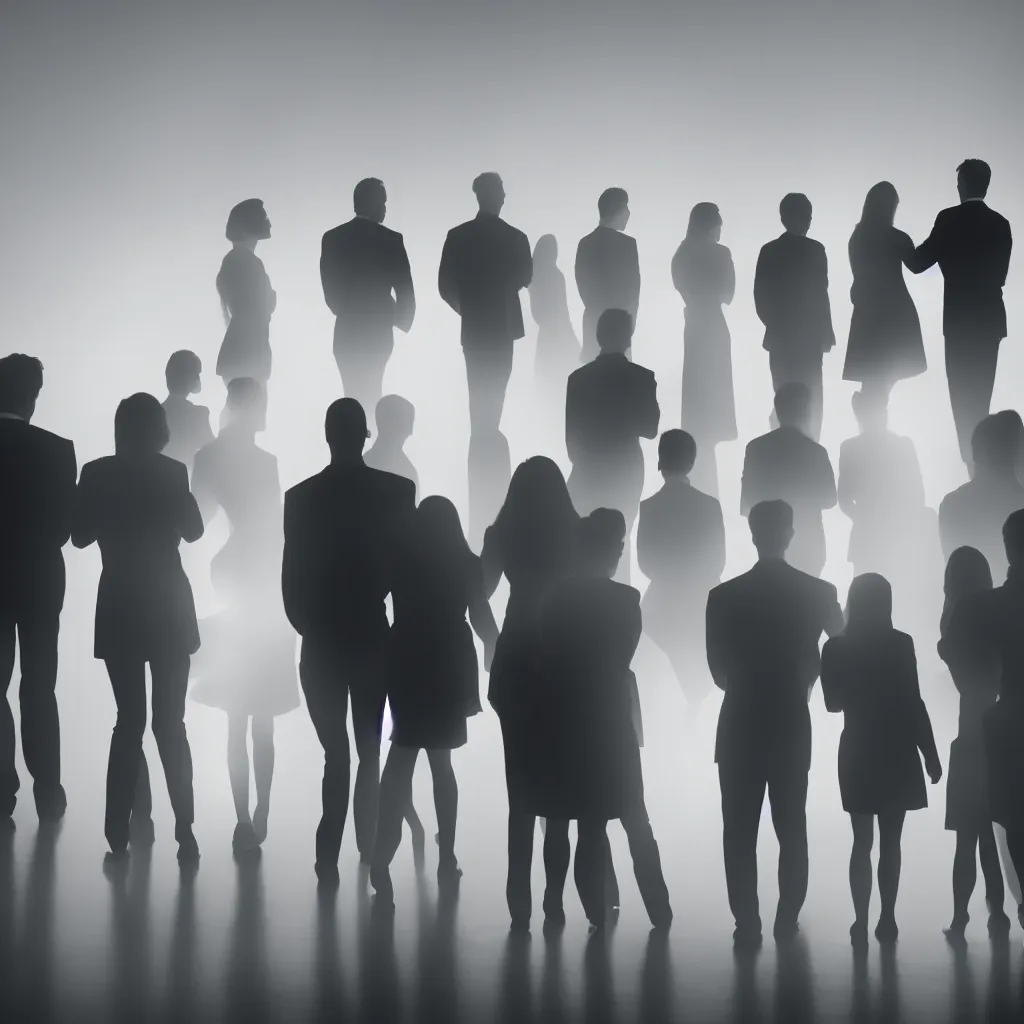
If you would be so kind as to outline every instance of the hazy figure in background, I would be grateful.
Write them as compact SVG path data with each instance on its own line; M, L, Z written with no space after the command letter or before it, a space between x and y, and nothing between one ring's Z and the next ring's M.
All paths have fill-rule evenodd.
M0 820L13 816L20 782L15 764L16 730L7 695L14 671L16 644L20 654L21 678L19 695L23 757L33 781L34 802L41 822L61 819L68 803L61 781L60 723L55 691L58 665L58 635L65 594L65 565L61 550L70 537L76 493L77 465L74 443L31 424L43 382L43 368L39 359L15 352L0 359L0 479L3 489L0 511L0 669L3 698L0 702Z
M189 350L180 350L173 353L166 364L165 375L168 396L162 404L167 420L170 439L162 454L185 464L191 473L195 454L206 444L213 440L209 408L192 403L188 396L200 393L202 364L198 356Z
M914 249L912 239L893 225L899 198L897 191L891 183L883 181L873 186L866 195L860 220L850 238L848 250L853 279L851 298L853 306L843 379L861 383L865 391L879 391L886 400L895 382L922 374L927 367L919 317L903 275L904 265L909 265Z
M737 436L731 350L731 335L721 306L731 304L735 293L735 271L730 250L720 243L722 221L718 206L704 201L691 209L686 236L675 253L671 266L673 284L685 303L684 351L681 425L697 442L697 461L692 475L697 486L717 498L718 486L715 447L717 443L735 440Z
M266 838L274 764L274 718L300 706L295 667L295 638L280 606L280 568L283 543L281 491L277 459L256 444L256 434L265 428L266 392L254 378L239 378L229 382L225 421L216 439L197 453L191 486L206 523L222 508L230 523L231 535L211 563L212 581L225 610L200 624L203 646L192 666L197 682L190 696L196 701L225 711L228 718L228 769L237 822L232 843L237 851L260 845ZM250 817L250 762L247 744L251 721L252 765L256 788L256 812Z
M712 686L701 649L704 641L704 615L709 591L720 582L726 559L725 528L720 502L692 486L689 477L697 456L697 446L692 436L681 430L668 430L660 436L658 467L665 481L661 489L641 503L637 536L637 554L640 571L651 580L642 601L644 631L666 653L686 698L689 719L695 719Z
M623 233L630 217L628 193L622 188L608 188L598 199L599 225L579 242L575 262L575 277L578 290L584 305L582 362L590 362L599 352L598 323L602 314L608 309L621 309L629 313L634 325L637 316L641 283L636 239Z
M487 596L492 596L503 574L509 582L509 596L491 670L488 697L501 722L508 804L508 870L506 894L513 930L527 930L532 911L531 870L537 807L543 797L545 782L537 767L536 722L532 713L542 699L536 692L540 670L537 649L542 601L551 586L573 570L575 533L579 519L558 465L546 457L536 456L520 464L512 476L505 501L493 525L486 532L481 556ZM549 823L545 836L544 863L565 865L560 875L564 879L569 857L567 834ZM549 884L558 869L548 868Z
M983 723L986 714L998 698L1000 663L991 651L986 651L970 636L951 632L951 625L960 603L993 590L992 574L983 554L975 548L961 547L952 552L947 563L944 583L945 601L941 618L938 651L960 696L958 733L950 748L946 789L945 829L956 833L956 849L953 866L953 918L945 933L954 940L963 938L969 918L968 909L977 879L977 867L979 859L985 884L989 934L1005 935L1011 924L1004 910L1005 890L989 800Z
M666 929L673 919L659 852L646 809L640 753L639 702L631 662L642 632L639 592L611 580L624 549L627 525L620 511L601 508L582 519L577 531L578 572L552 586L543 605L541 632L541 656L548 685L543 704L537 708L538 729L543 733L537 756L551 760L546 809L552 821L578 820L575 878L580 899L591 925L599 929L606 923L606 875L611 865L606 832L607 821L620 819L628 837L637 883L653 926Z
M411 803L413 774L419 750L427 750L433 781L439 845L438 885L443 888L457 884L461 873L454 850L458 799L458 789L451 761L451 751L467 744L467 719L482 710L479 694L479 668L470 623L484 644L484 668L489 670L498 632L485 592L480 559L468 548L456 508L446 497L429 496L420 503L396 567L388 692L394 723L390 749L381 780L379 822L370 880L382 905L394 904L389 868L400 843L403 812Z
M794 383L781 386L776 394L775 409L779 427L749 442L745 450L741 488L741 515L748 516L755 505L768 500L782 499L794 510L795 536L788 552L788 560L795 568L819 577L826 561L826 548L822 512L837 505L837 492L833 469L826 449L807 435L806 428L811 402L806 385Z
M385 395L377 403L375 410L375 421L377 437L365 456L366 465L372 468L397 475L412 481L418 492L419 482L417 470L404 450L404 446L413 433L415 418L415 409L411 402L398 395Z
M366 410L373 409L381 397L386 368L394 348L394 328L408 334L415 316L415 297L409 262L402 235L384 226L388 194L379 178L366 178L357 183L353 193L354 218L323 234L320 267L321 281L326 304L336 318L333 349L346 397L357 399Z
M948 494L939 506L939 525L943 554L947 559L957 547L970 546L978 548L985 556L997 581L1004 577L1007 565L1004 546L1000 543L1001 525L1010 513L1024 507L1024 487L1017 475L1022 445L1020 417L1014 411L1003 411L985 417L976 427L971 441L974 466L973 479Z
M469 541L474 550L480 550L486 530L494 521L503 503L512 475L510 450L507 438L500 430L483 430L469 438L468 470Z
M920 693L914 644L910 636L893 628L891 587L881 575L870 573L855 577L849 589L844 633L825 642L821 657L821 684L827 711L844 714L844 726L839 745L838 766L843 809L850 815L854 835L849 871L856 920L850 929L851 941L860 947L867 943L867 923L872 887L871 855L876 817L879 831L878 885L882 911L874 933L881 942L895 942L898 936L895 911L901 868L901 838L906 812L927 807L927 795L919 750L933 785L941 779L942 772L929 716Z
M709 594L706 615L707 659L715 684L725 692L718 725L715 757L721 784L725 865L730 905L737 925L733 938L739 947L758 947L762 941L757 886L757 838L764 794L767 788L779 849L779 901L774 928L776 939L788 939L798 931L798 917L806 896L808 873L806 798L811 755L811 719L807 703L820 669L819 641L823 632L833 636L843 628L843 618L835 587L786 564L785 553L793 537L793 511L784 501L761 502L750 509L749 524L759 560L751 570L714 588Z
M449 230L443 247L438 274L438 287L441 297L461 318L461 342L466 363L471 435L490 434L499 429L513 361L513 343L525 335L519 291L529 286L532 279L532 258L528 236L499 218L506 196L500 175L487 171L474 179L473 190L480 206L476 218Z
M225 235L234 246L224 258L216 282L227 326L215 369L225 383L237 377L251 377L266 385L271 373L272 358L269 336L271 318L276 308L277 298L261 260L254 254L257 242L271 238L271 225L261 199L249 199L231 209Z
M754 296L757 315L766 328L763 346L768 353L774 391L789 383L803 383L810 393L808 432L813 441L820 438L822 418L822 376L823 354L835 346L829 297L827 257L822 243L806 237L813 217L811 203L805 195L790 193L780 202L780 215L785 233L761 247L755 271Z
M367 467L362 454L368 435L365 413L357 401L347 397L330 404L325 419L325 434L332 460L324 470L290 489L285 495L282 588L285 612L301 639L299 673L307 707L324 752L321 820L317 830L315 871L322 882L338 883L338 858L349 805L350 759L347 718L350 697L358 762L353 801L357 845L363 865L371 864L376 832L382 726L388 676L389 630L385 600L394 587L396 558L415 508L415 486L411 481ZM410 814L416 843L418 821Z
M539 386L560 406L568 374L579 365L581 346L572 323L568 307L565 277L557 264L558 247L555 235L545 234L537 240L533 253L533 277L528 291L532 316L538 328L534 373Z
M599 507L617 508L625 516L628 538L637 515L644 484L644 458L639 438L656 438L660 420L655 373L628 360L625 354L632 336L633 323L629 312L610 308L601 314L596 336L602 352L592 362L575 370L567 381L565 430L566 448L573 467L567 485L578 513L585 515ZM629 582L628 549L619 566L621 580Z
M917 247L906 264L913 273L921 273L937 263L944 277L943 327L947 381L960 450L965 463L972 467L971 439L976 425L989 413L1001 340L1007 336L1007 323L1003 296L1013 244L1009 222L984 203L991 179L990 165L979 159L967 159L957 167L957 188L961 203L938 213L930 236Z
M168 439L167 419L157 398L140 392L120 402L114 420L115 454L86 464L82 470L71 540L77 549L98 543L103 563L96 604L94 656L105 661L117 708L107 772L105 835L114 858L125 857L131 832L148 839L152 833L149 775L142 749L146 720L146 663L152 675L152 729L159 750L174 816L179 862L196 863L199 853L193 831L194 809L192 759L183 719L191 658L201 646L191 586L182 568L178 549L182 540L190 544L204 535L201 513L190 491L187 471L181 463L160 454Z

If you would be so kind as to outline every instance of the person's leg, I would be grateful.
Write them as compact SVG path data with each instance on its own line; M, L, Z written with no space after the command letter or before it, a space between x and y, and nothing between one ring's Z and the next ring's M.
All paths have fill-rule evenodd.
M152 815L152 792L147 760L144 750L140 750L135 790L131 809L130 828L131 842L139 844L150 844L154 841L155 833Z
M775 924L775 936L785 938L797 930L798 918L806 897L808 882L808 855L806 809L808 766L787 761L774 766L767 783L773 823L779 844L779 862L778 871L779 899Z
M607 916L605 889L605 878L608 864L606 821L582 819L577 822L577 841L574 865L574 875L577 891L587 917L592 926L599 928L604 926Z
M536 816L532 813L528 797L527 772L528 766L524 761L522 725L506 715L499 716L502 732L508 805L507 849L508 863L506 897L513 928L522 928L528 926L532 911L531 875Z
M389 869L400 844L404 809L411 800L412 782L419 748L403 747L392 744L390 748L380 783L378 819L371 858L372 862L370 880L382 905L394 902Z
M1005 889L1002 871L1000 865L999 856L992 824L988 823L981 830L978 836L978 850L985 887L987 908L989 912L988 926L991 933L1005 933L1010 923L1004 909L1005 897Z
M1022 895L1019 877L1009 850L1006 831L1002 825L993 822L993 830L1003 869L1006 885L1014 901L1020 908L1024 908L1024 899Z
M879 922L875 930L876 937L881 941L894 941L898 935L895 913L901 870L901 840L906 811L896 811L878 816L879 840L879 850L877 874L881 908Z
M275 762L274 729L274 718L270 716L252 716L252 749L253 769L256 791L256 806L253 818L253 824L258 842L262 842L266 839L269 809Z
M433 783L433 792L438 829L439 862L438 875L449 881L460 873L454 848L456 831L458 807L458 787L451 760L451 750L433 749L427 751Z
M471 436L480 436L499 431L507 388L513 365L513 346L511 342L501 341L484 341L478 346L468 346L463 349L466 364Z
M1006 829L1005 836L1008 858L1018 879L1024 874L1024 829L1016 830ZM1018 903L1018 919L1024 928L1024 905Z
M645 807L640 807L636 813L621 820L626 833L633 863L634 873L640 893L652 924L656 929L669 926L673 916L666 884L664 878L659 848Z
M956 835L956 844L954 856L952 877L953 897L953 917L949 928L945 930L948 935L963 935L969 920L968 906L976 885L977 867L977 859L980 836L975 830L957 830ZM995 852L994 837L992 837L992 851ZM991 827L988 830L991 837Z
M357 846L362 864L366 865L371 862L375 845L380 781L380 757L385 699L374 659L366 668L363 678L353 681L350 691L353 731L356 746L357 766L353 797L353 813ZM403 814L411 801L411 790L408 799L402 806Z
M973 430L982 419L989 414L998 360L999 342L958 335L945 337L945 357L947 381L953 417L962 456L968 467L973 464L971 441Z
M0 686L3 698L0 702L0 818L10 817L14 813L20 781L16 768L16 729L7 694L13 674L16 651L16 626L14 614L10 609L0 606Z
M126 851L129 839L129 827L146 722L146 695L145 662L133 659L106 659L106 665L117 709L117 716L111 739L106 782L105 836L112 852L121 855Z
M569 821L565 819L549 819L543 831L543 856L545 871L545 890L543 902L543 908L546 919L553 922L564 923L565 919L563 903L564 899L564 889L571 857L569 833Z
M874 838L874 816L869 814L860 814L850 813L853 836L853 840L849 865L849 881L856 920L849 931L854 941L865 942L867 938L868 917L873 884L871 857Z
M761 925L757 887L758 871L756 849L759 823L766 785L766 776L762 765L744 759L743 755L731 754L718 763L723 817L723 850L729 903L736 925L736 938L742 941L761 937Z
M249 717L245 715L237 714L228 714L228 760L229 778L238 826L251 825L250 808L250 764L248 746Z

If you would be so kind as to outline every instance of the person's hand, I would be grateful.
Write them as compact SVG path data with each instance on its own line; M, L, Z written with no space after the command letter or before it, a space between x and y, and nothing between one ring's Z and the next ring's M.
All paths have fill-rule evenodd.
M483 652L484 656L483 661L484 670L489 673L492 665L494 654L495 645L492 641L491 643L485 643Z
M925 765L927 773L933 785L937 784L942 778L943 772L941 764L938 758L928 758Z

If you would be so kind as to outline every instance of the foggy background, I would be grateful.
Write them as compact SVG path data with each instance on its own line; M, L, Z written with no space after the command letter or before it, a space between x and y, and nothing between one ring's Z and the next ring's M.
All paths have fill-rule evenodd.
M7 0L0 7L0 352L25 351L43 359L46 380L34 422L75 439L79 464L112 451L115 403L138 389L164 397L163 366L172 350L191 347L204 361L202 402L218 420L225 393L213 370L224 327L215 286L229 208L246 197L265 201L274 236L257 248L277 292L268 428L260 443L278 456L285 488L324 465L323 411L341 393L318 271L321 233L352 216L351 187L367 175L383 178L389 195L386 224L404 234L418 299L411 335L399 335L384 386L415 403L416 430L406 449L420 473L420 494L447 493L466 517L467 402L458 320L436 294L436 271L446 230L476 213L470 182L483 169L501 173L509 196L502 215L530 236L555 233L577 332L582 312L571 273L577 240L597 224L597 195L612 184L628 190L643 280L633 358L657 371L663 430L679 424L683 310L668 268L695 202L717 202L737 270L737 299L728 307L740 441L718 447L720 487L728 534L728 576L746 569L754 554L738 507L743 444L767 428L772 388L751 292L758 247L781 232L777 203L787 191L805 191L815 207L810 235L826 244L837 348L826 357L824 443L837 466L839 442L856 432L842 371L850 313L847 243L869 186L887 178L901 194L896 223L920 243L940 209L956 203L955 168L965 157L982 157L994 168L989 203L1016 225L1024 220L1019 115L1024 7L1013 0L721 3L434 0L171 2ZM648 720L645 763L648 803L676 912L674 985L698 1005L725 1011L730 920L725 892L713 740L719 697L708 699L696 737L681 731L682 702L662 655L645 641L636 663ZM69 551L59 687L69 808L55 876L61 999L94 992L119 977L107 888L101 883L103 774L115 707L102 664L91 659L98 553ZM277 767L259 913L242 931L267 923L267 1000L292 998L307 985L316 941L312 837L319 814L321 754L304 708L277 721ZM504 936L505 800L498 725L490 710L470 721L470 743L454 757L461 793L457 851L464 869L457 962L479 1007L490 1008ZM815 752L809 799L811 882L803 929L813 936L819 1015L848 1001L849 825L839 801L835 755L841 723L814 695ZM942 1020L951 982L940 928L950 918L953 836L942 830L944 783L905 826L900 961L922 1020ZM225 717L190 701L186 718L195 760L201 920L195 983L210 1001L235 928ZM923 326L930 371L894 389L890 426L915 440L931 507L963 481L942 366L941 276L936 268L909 282ZM164 977L176 889L169 807L150 736L158 837L151 876L154 906L133 971L159 988ZM565 461L561 418L534 408L532 322L519 345L503 421L514 464L539 451ZM614 979L627 1015L647 928L620 828L610 830L624 898ZM1016 338L1023 314L1015 259L1006 291L1010 338L1003 344L992 409L1017 406L1024 359ZM933 664L934 637L918 637L922 676L944 765L956 723L953 685ZM411 855L406 840L394 865L399 955L415 945ZM846 598L848 520L837 510L826 514L829 578ZM219 522L186 560L203 614L213 601L205 566L225 536ZM776 845L767 813L762 824L761 915L774 914ZM23 772L17 848L20 886L31 859L34 818ZM569 880L566 971L575 976L585 923ZM355 844L347 837L342 859L341 922L354 899ZM430 833L434 814L425 762L418 767L415 799ZM535 927L543 885L538 833L534 881ZM345 939L337 959L353 971L354 938ZM979 884L970 936L985 927ZM650 442L646 494L660 486Z

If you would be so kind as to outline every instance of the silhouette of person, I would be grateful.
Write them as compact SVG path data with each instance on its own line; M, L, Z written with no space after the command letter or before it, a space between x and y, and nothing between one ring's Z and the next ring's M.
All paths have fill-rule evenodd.
M514 931L528 930L532 910L531 869L538 797L546 783L537 767L535 695L539 670L538 646L541 602L551 586L574 570L573 546L578 518L558 464L543 456L535 456L520 464L512 475L505 501L495 520L485 533L481 555L486 595L492 596L503 574L509 582L509 597L491 668L488 699L498 716L502 731L508 804L508 869L506 897ZM545 833L545 862L550 855L568 865L567 844L558 841L563 832L549 823ZM557 911L561 889L554 903L545 906Z
M209 408L192 403L188 396L200 393L202 364L197 354L188 350L180 350L173 353L168 360L165 371L168 396L163 403L170 436L170 440L163 454L185 464L191 474L195 453L206 444L213 440Z
M807 385L811 398L808 432L814 441L820 438L822 415L822 378L823 354L835 346L828 290L827 257L822 243L807 237L812 217L812 205L805 195L790 192L779 204L784 233L761 248L755 269L754 296L757 315L765 327L764 348L768 353L774 391L793 382Z
M788 503L794 512L795 536L787 558L794 567L818 577L827 561L822 512L837 505L837 490L832 466L826 449L807 435L806 428L811 402L807 386L792 382L776 392L775 410L780 426L746 444L741 487L741 515L748 516L754 506L764 501L779 499Z
M366 465L374 469L390 473L410 480L418 491L419 481L417 470L404 450L404 446L412 435L415 419L415 409L411 402L398 395L385 395L377 403L375 410L375 422L377 430L377 438L366 453L365 459Z
M607 821L620 819L629 840L636 880L653 926L666 929L673 920L658 849L645 806L638 723L639 701L630 665L642 632L639 592L611 580L624 549L627 525L620 511L601 508L582 519L577 530L578 572L552 586L543 605L540 648L548 692L536 715L552 765L546 797L550 807L549 821L578 820L575 878L580 898L591 925L600 929L606 922L605 879L610 862L606 834Z
M910 236L893 226L900 195L891 183L884 181L873 186L866 195L860 220L850 238L848 250L853 279L851 298L853 306L843 380L860 382L865 390L879 390L886 399L895 382L922 374L927 367L919 317L903 276L903 269L912 259L914 246Z
M385 187L378 178L361 179L353 191L354 218L323 234L320 269L325 302L337 319L334 334L334 354L346 396L358 400L366 410L374 408L382 393L385 370L394 348L394 329L409 333L415 316L415 298L410 266L402 235L384 226L387 198Z
M469 441L468 464L469 541L474 550L480 550L486 530L494 521L501 507L508 489L512 473L510 448L507 437L498 430L488 430L471 436Z
M528 291L531 313L538 329L534 376L561 399L568 374L580 363L581 346L572 323L568 307L565 277L557 265L558 245L554 235L546 234L538 239L533 252L533 275Z
M59 624L65 593L65 566L61 549L69 539L76 493L77 463L73 443L30 423L43 385L43 366L37 358L15 352L0 359L0 476L5 490L0 506L0 682L4 695L0 705L0 821L13 815L20 783L15 764L15 725L6 694L14 672L16 641L20 653L21 679L19 692L23 757L33 781L34 802L41 822L61 819L66 808L66 795L61 782L60 727L56 694Z
M501 219L500 214L506 197L501 177L493 172L484 172L473 181L473 189L480 207L476 217L450 230L443 246L438 275L438 288L442 299L461 317L461 343L466 364L471 435L496 432L500 425L507 387L513 364L513 343L525 335L519 291L532 283L532 256L527 236Z
M939 529L944 558L948 558L957 547L974 546L984 554L991 568L994 579L1003 579L1007 566L1004 547L1000 542L1001 524L1011 512L1024 507L1024 487L1017 475L1022 446L1020 418L1013 411L1003 411L986 417L978 423L971 441L974 467L973 479L947 494L939 505Z
M975 548L961 547L952 552L946 566L944 583L945 601L941 617L938 653L947 666L960 698L958 734L951 744L946 787L945 829L957 834L953 868L953 918L946 933L952 940L963 938L969 918L968 909L977 878L977 866L979 859L985 883L989 917L988 928L992 935L1006 935L1011 924L1004 910L1005 888L989 804L983 724L986 712L997 701L1000 664L990 653L979 649L969 636L952 634L950 626L959 603L994 589L991 572L983 554Z
M657 437L660 418L655 373L626 359L634 324L626 310L608 309L601 314L596 333L601 352L592 362L575 370L567 381L565 429L566 447L572 468L567 484L576 509L584 515L599 507L616 508L624 514L629 537L638 512L644 481L644 458L639 439ZM629 581L628 555L620 566L623 581Z
M899 934L895 914L901 865L901 838L906 812L927 807L927 795L919 750L933 785L943 776L930 720L920 692L913 638L893 628L891 586L883 576L871 573L856 576L850 586L844 632L826 641L821 654L821 684L827 711L845 715L838 756L839 780L843 808L851 817L853 844L850 861L850 884L856 919L850 930L852 943L862 946L867 943L867 919L872 888L871 857L876 817L879 831L878 883L882 911L874 933L880 942L894 942Z
M1002 291L1006 281L1013 240L1008 221L985 203L992 173L988 164L978 159L967 159L957 167L957 188L961 204L940 211L929 236L913 252L906 266L918 274L938 264L944 279L943 327L947 381L955 427L963 461L970 467L972 463L971 438L976 425L989 413L1000 344L1008 331Z
M269 337L270 321L276 307L277 299L262 262L255 254L257 242L271 238L271 225L261 199L249 199L235 206L230 212L225 235L234 246L224 258L217 279L217 286L227 327L218 357L216 371L225 383L237 377L251 377L266 385L271 372L272 357Z
M316 872L321 881L333 885L338 879L337 865L349 801L350 758L347 725L349 698L358 760L353 803L357 847L363 864L371 863L376 832L381 732L386 695L389 628L384 601L393 588L396 553L415 507L415 485L410 481L366 466L362 453L368 436L365 413L355 398L344 398L331 403L325 418L325 435L331 454L330 466L285 492L282 596L287 617L301 637L300 682L319 741L324 750L323 809L316 839Z
M596 357L600 349L597 327L602 314L609 309L624 309L635 323L638 310L641 283L636 239L624 233L630 217L629 198L624 188L605 189L598 200L599 225L579 242L575 262L575 280L584 307L583 326L582 362L588 363Z
M484 665L489 669L498 632L485 591L480 558L468 548L455 506L446 498L432 495L420 502L396 568L393 595L394 607L388 692L394 723L391 745L381 782L379 822L370 879L381 905L394 904L389 868L400 843L403 810L411 803L413 774L419 750L427 750L434 786L439 848L438 884L444 888L457 883L461 873L454 850L458 793L450 752L467 743L467 718L481 711L477 656L466 614L484 645Z
M808 702L820 668L819 641L823 632L831 636L843 629L843 618L835 587L786 564L785 553L794 535L794 511L783 501L758 502L747 517L759 560L751 570L714 588L709 594L706 613L706 650L713 681L725 693L718 724L715 756L721 785L725 866L730 906L736 922L736 946L750 948L761 944L761 924L757 891L757 837L762 804L767 788L779 849L779 900L774 928L776 939L790 939L798 929L798 917L806 895L808 872L806 799L811 750L811 723Z
M237 821L232 842L236 850L252 849L266 839L274 763L274 718L299 707L294 635L281 609L279 589L282 541L282 501L277 459L256 444L256 434L265 428L266 392L254 378L238 378L229 382L225 421L216 439L197 453L191 486L206 523L222 508L229 521L231 534L211 563L211 577L225 610L199 624L204 644L192 667L196 680L191 699L226 712L228 719L228 768ZM250 816L250 762L247 743L251 720L252 757L257 799L255 814Z
M642 602L644 631L667 654L677 679L686 696L689 716L694 719L712 687L706 667L695 654L703 644L704 612L709 591L720 582L726 559L725 528L720 502L694 487L688 479L698 453L694 437L680 429L663 432L658 444L659 468L665 482L659 491L641 503L637 536L638 567L651 581Z
M149 776L142 749L146 718L146 663L152 675L152 729L161 758L174 817L179 862L194 865L200 853L193 833L194 810L192 760L183 718L191 658L201 647L193 595L178 552L181 541L192 543L203 537L203 522L183 465L160 454L168 439L166 416L157 398L140 392L120 402L114 418L115 454L87 463L82 470L71 538L77 549L97 543L103 560L96 605L94 656L105 662L117 707L107 772L105 835L114 859L126 856L131 818L151 819Z
M684 352L681 425L697 442L698 461L693 474L700 487L716 497L718 493L715 444L735 440L737 436L731 350L731 336L721 306L731 304L735 293L735 271L730 250L720 243L722 220L718 207L714 203L702 202L691 209L686 235L673 257L671 267L673 284L685 302Z

